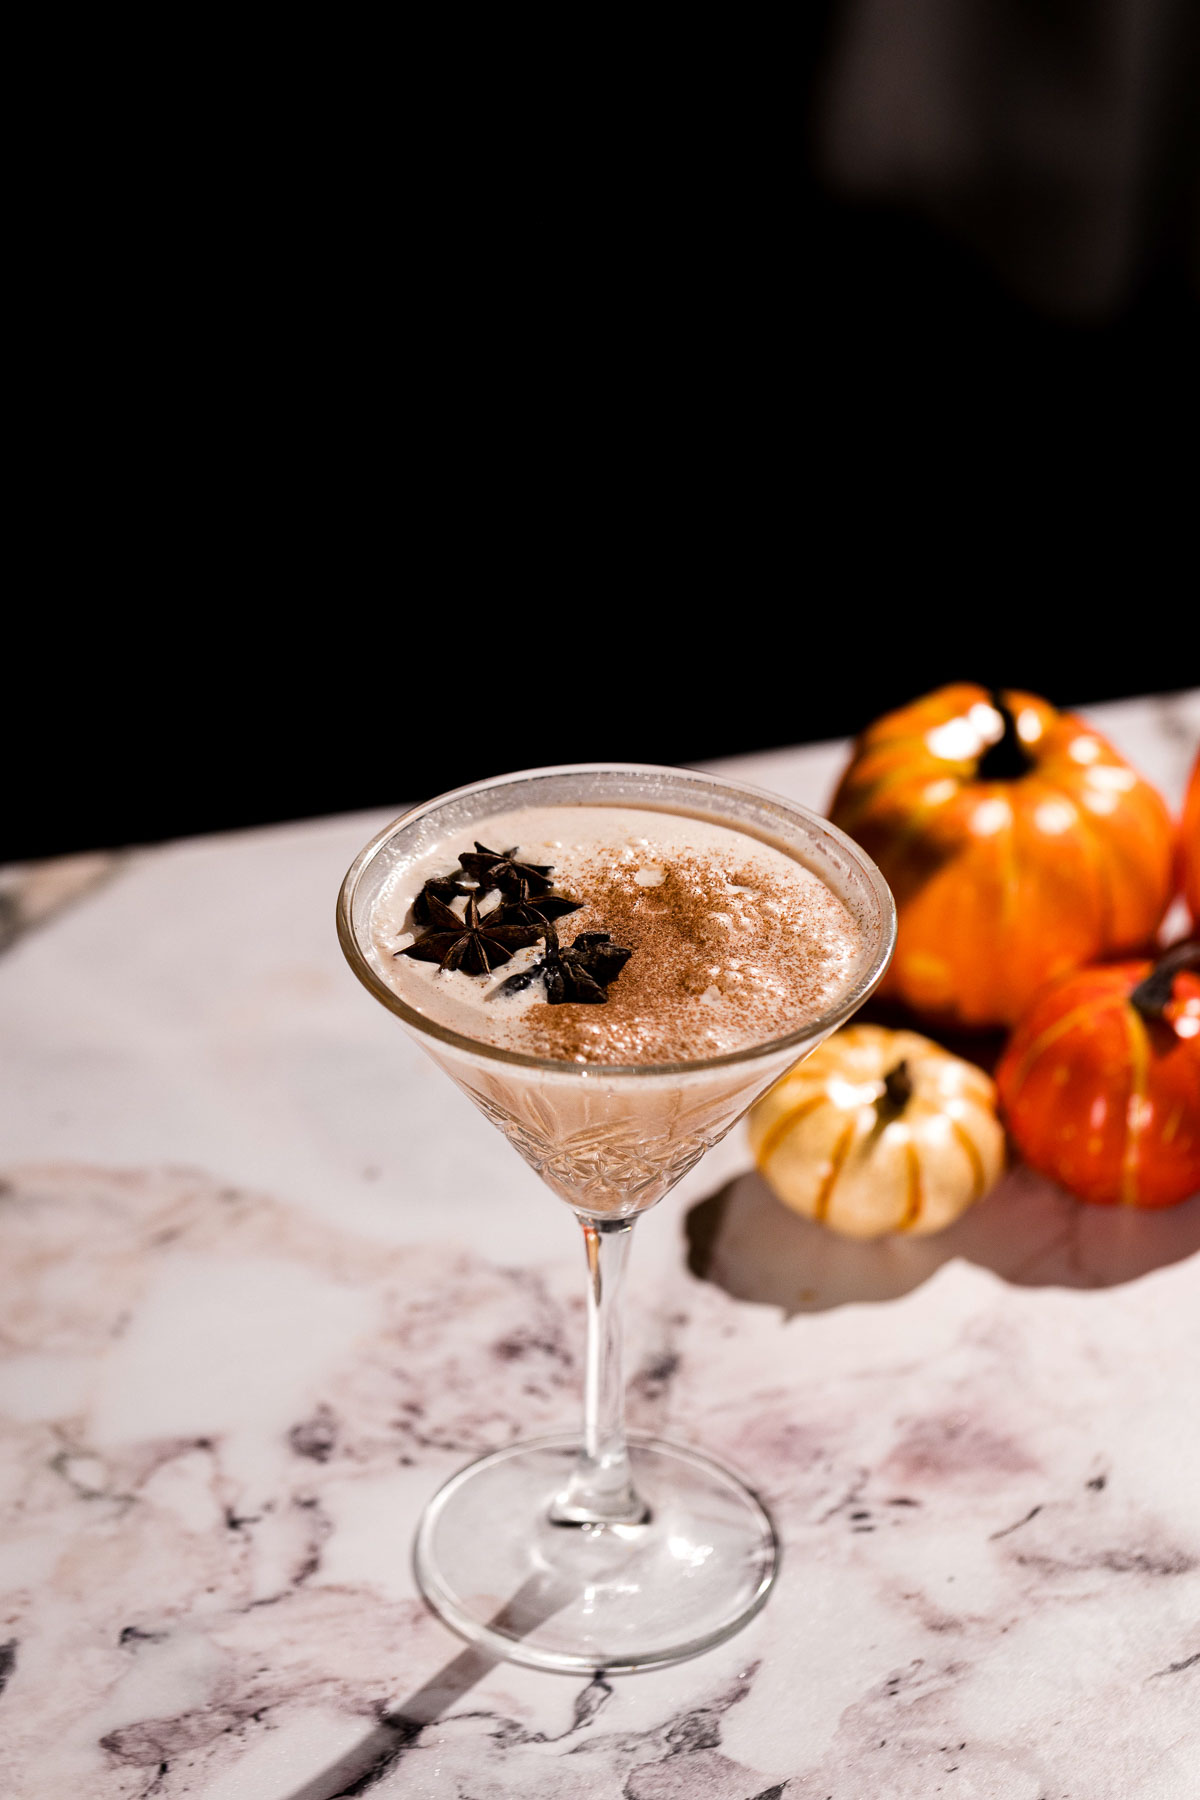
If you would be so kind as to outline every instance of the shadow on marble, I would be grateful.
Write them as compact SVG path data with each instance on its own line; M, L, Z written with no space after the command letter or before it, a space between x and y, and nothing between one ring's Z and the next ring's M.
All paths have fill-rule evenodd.
M615 1696L612 1682L597 1672L576 1691L566 1728L554 1734L531 1728L518 1718L484 1706L464 1712L450 1712L451 1705L488 1672L493 1660L484 1653L468 1649L447 1665L355 1749L290 1795L287 1800L348 1800L363 1794L524 1794L528 1800L556 1800L567 1794L623 1794L630 1800L776 1800L786 1786L723 1751L724 1715L748 1699L761 1666L759 1660L686 1699L681 1693L652 1719L630 1727L604 1730L603 1715ZM423 1728L439 1723L450 1729L422 1743ZM425 1766L411 1771L398 1767L411 1751ZM548 1759L539 1754L543 1746L562 1747ZM568 1772L562 1756L584 1759ZM467 1737L454 1733L454 1725L474 1728ZM532 1761L520 1755L528 1747L535 1752Z
M1117 1286L1200 1251L1200 1197L1158 1212L1084 1205L1027 1168L1013 1168L989 1195L946 1231L924 1238L893 1236L871 1241L846 1239L793 1213L776 1198L756 1171L740 1175L691 1207L685 1218L688 1269L696 1278L716 1284L734 1298L779 1306L787 1317L852 1304L890 1301L922 1285L946 1262L958 1258L986 1268L1014 1285L1093 1289Z
M405 1699L388 1708L377 1725L360 1742L290 1795L287 1800L344 1800L367 1791L388 1774L425 1728L439 1720L458 1700L485 1677L502 1658L483 1648L468 1645ZM492 1618L490 1624L520 1639L558 1611L566 1598L558 1585L544 1577L532 1577ZM578 1729L580 1709L601 1678L597 1678L580 1697L572 1729Z
M125 860L121 853L97 852L60 857L35 863L0 866L0 952L5 951L29 930L49 922L59 913L92 893L98 886L112 877Z

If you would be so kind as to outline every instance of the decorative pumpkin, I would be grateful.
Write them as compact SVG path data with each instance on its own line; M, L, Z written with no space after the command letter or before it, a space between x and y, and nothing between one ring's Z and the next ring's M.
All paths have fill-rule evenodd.
M998 1089L1011 1134L1025 1160L1088 1202L1146 1207L1172 1206L1200 1189L1200 973L1200 945L1190 944L1167 954L1157 963L1129 962L1077 971L1040 996L1015 1032L997 1070Z
M1200 754L1198 754L1191 775L1185 799L1181 825L1180 844L1181 887L1194 923L1200 926Z
M990 698L980 686L950 685L881 719L861 737L834 799L830 817L872 855L895 893L899 917L897 952L880 988L931 1021L975 1029L1009 1024L1019 1018L1038 989L1058 975L1106 955L1146 948L1171 899L1173 850L1171 817L1161 796L1091 727L1030 694L1009 690Z
M949 1225L996 1181L1004 1161L1004 1135L994 1110L994 1085L982 1071L915 1033L854 1024L835 1034L772 1088L750 1111L750 1139L758 1167L778 1196L793 1209L852 1237L873 1237L891 1230L927 1234Z

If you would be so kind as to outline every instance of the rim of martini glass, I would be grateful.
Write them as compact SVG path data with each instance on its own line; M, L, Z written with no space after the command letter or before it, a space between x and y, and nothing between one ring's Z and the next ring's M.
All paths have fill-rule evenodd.
M810 1043L814 1037L827 1034L856 1012L883 977L895 947L897 922L894 898L877 866L851 838L814 811L769 790L686 767L628 762L551 765L507 773L447 791L403 813L375 835L354 860L342 884L337 901L337 931L343 953L357 978L380 1003L416 1031L485 1060L561 1074L610 1078L676 1077L752 1061ZM878 903L883 924L875 952L857 980L833 1006L793 1030L717 1056L680 1061L631 1064L578 1064L513 1050L453 1031L411 1007L382 979L364 955L353 926L353 905L363 873L393 838L425 816L454 801L534 779L587 774L602 776L648 775L705 782L717 793L730 792L767 802L836 844L862 875ZM715 821L752 838L758 835L743 823L714 813ZM681 815L678 808L648 803L646 809ZM817 866L811 872L825 878Z

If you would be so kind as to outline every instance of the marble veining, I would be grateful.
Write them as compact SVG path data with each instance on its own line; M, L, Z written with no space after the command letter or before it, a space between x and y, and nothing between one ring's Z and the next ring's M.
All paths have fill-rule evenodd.
M457 1644L414 1595L407 1548L422 1500L466 1455L572 1422L577 1401L580 1312L575 1262L508 1268L454 1245L390 1250L194 1170L116 1171L65 1164L12 1170L0 1206L4 1264L2 1672L6 1791L17 1794L332 1800L338 1794L628 1796L674 1800L889 1796L1185 1796L1196 1755L1200 1601L1199 1442L1185 1376L1197 1352L1194 1264L1185 1261L1107 1290L1018 1289L958 1259L889 1305L851 1302L803 1317L735 1298L679 1268L634 1298L632 1422L699 1443L742 1470L773 1506L787 1549L778 1593L742 1636L692 1665L636 1678L575 1682L500 1665Z

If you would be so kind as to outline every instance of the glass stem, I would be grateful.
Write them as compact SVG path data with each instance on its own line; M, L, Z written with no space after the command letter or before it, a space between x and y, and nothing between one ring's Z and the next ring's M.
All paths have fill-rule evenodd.
M587 1334L583 1446L570 1480L550 1511L555 1522L580 1526L641 1523L649 1518L649 1510L634 1488L625 1435L621 1301L622 1287L633 1231L633 1219L606 1221L582 1218L588 1269Z

